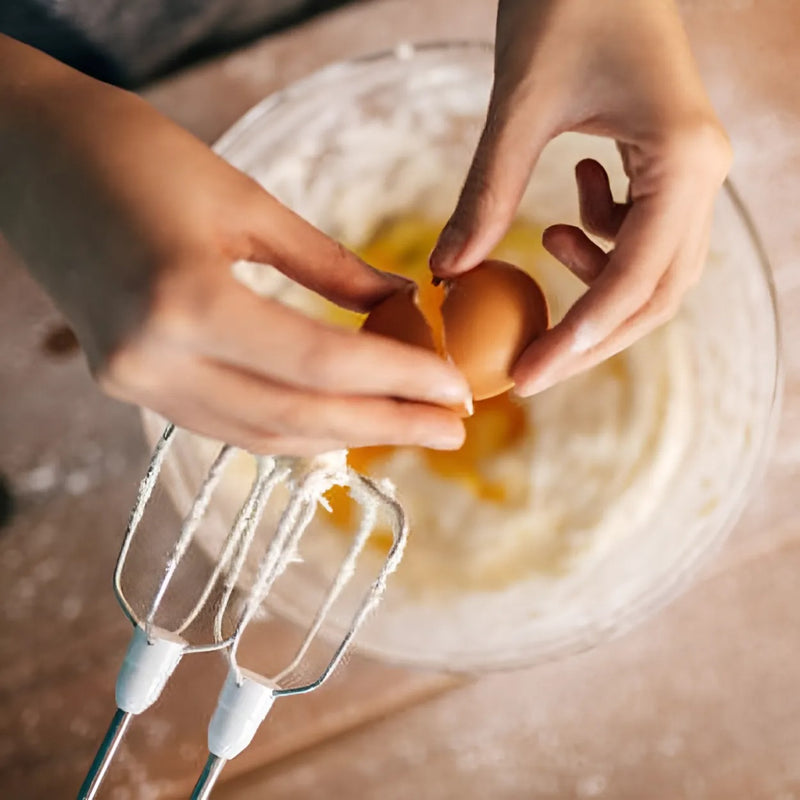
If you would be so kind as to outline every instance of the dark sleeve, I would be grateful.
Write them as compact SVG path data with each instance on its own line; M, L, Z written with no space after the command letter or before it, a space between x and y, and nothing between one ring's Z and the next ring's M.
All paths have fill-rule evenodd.
M116 64L93 45L81 31L72 26L70 22L54 14L46 2L38 0L11 0L7 2L0 1L0 32L32 46L89 75L113 84L125 85L126 81Z

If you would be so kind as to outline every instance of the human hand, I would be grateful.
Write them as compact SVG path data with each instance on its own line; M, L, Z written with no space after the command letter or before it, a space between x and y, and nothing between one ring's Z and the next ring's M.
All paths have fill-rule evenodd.
M489 255L509 226L543 146L560 132L577 131L615 138L630 182L627 202L614 202L604 168L595 161L583 161L575 167L584 229L614 244L607 254L579 228L555 224L543 233L544 247L589 286L560 323L528 347L515 366L516 391L524 396L536 393L619 352L674 315L686 290L699 278L707 252L715 197L730 165L731 149L703 88L677 10L671 0L539 0L535 2L499 0L494 84L485 126L456 209L430 258L433 274L443 278L469 270Z
M74 328L100 385L113 396L154 409L184 427L259 452L306 454L348 445L418 444L445 449L460 446L464 427L455 413L437 405L456 405L469 395L466 382L455 368L429 353L377 336L346 331L314 321L274 300L260 298L239 283L230 272L233 261L244 259L270 264L298 282L348 308L365 311L406 281L377 271L286 208L254 182L212 153L207 147L133 95L86 78L7 38L0 43L0 76L12 55L16 75L27 69L30 80L0 79L0 102L15 109L0 118L0 229L61 307Z

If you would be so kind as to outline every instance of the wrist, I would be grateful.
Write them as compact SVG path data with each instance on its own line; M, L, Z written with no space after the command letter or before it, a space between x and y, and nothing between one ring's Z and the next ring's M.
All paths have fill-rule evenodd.
M21 224L25 217L37 213L37 196L45 185L57 177L52 171L57 167L65 133L76 123L84 126L87 110L91 109L98 88L103 85L41 52L0 33L0 231L13 246L17 247Z
M95 83L92 79L38 50L0 33L0 132L18 127L18 123L47 106L49 101L64 92Z

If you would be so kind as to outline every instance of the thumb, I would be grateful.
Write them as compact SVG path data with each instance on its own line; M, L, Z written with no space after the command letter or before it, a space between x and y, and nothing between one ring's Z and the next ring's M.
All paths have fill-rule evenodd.
M410 284L409 279L371 267L343 245L324 233L284 205L266 191L261 190L249 221L251 244L250 260L268 264L298 283L343 307L360 312L367 311L394 292Z
M486 258L503 237L513 220L539 154L550 137L542 116L525 111L536 106L529 98L512 110L507 107L514 98L498 100L496 82L486 121L455 210L440 235L429 261L431 270L435 276L444 278L465 272Z

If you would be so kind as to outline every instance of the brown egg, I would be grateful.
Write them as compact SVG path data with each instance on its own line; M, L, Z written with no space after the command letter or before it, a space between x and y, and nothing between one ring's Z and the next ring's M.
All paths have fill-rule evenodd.
M403 290L394 294L376 306L369 314L363 326L363 330L390 337L402 342L434 351L451 360L464 374L472 390L474 400L481 400L501 394L514 385L510 374L514 364L527 345L548 329L549 315L545 298L538 284L526 273L511 264L499 261L485 261L465 274L447 282L446 293L440 309L441 320L427 320L420 309L416 292ZM436 333L441 331L441 341L437 341Z
M548 307L542 291L534 279L513 265L500 261L486 261L464 274L448 282L447 293L441 309L444 333L444 349L448 356L467 378L476 401L502 394L513 386L511 370L526 347L547 330L549 323Z
M394 293L373 308L362 326L362 330L386 336L405 343L437 352L432 330L419 307L417 300L417 292L413 286L407 290L401 290Z

